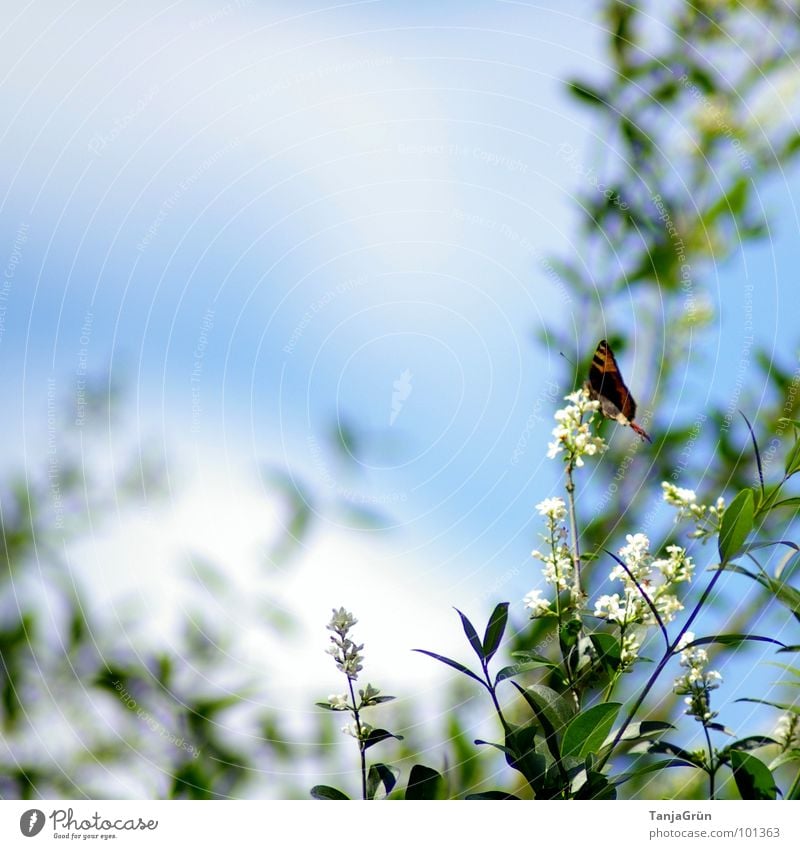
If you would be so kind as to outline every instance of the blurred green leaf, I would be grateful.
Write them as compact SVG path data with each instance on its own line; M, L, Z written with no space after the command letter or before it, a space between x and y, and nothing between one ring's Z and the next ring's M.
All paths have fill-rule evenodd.
M777 795L778 789L774 781L772 774L766 765L756 757L743 751L733 750L731 754L731 765L733 769L735 783L742 799L765 799L774 800Z
M737 494L731 503L724 511L719 536L719 553L722 563L727 562L734 558L741 550L753 527L754 513L754 498L752 489L746 489Z

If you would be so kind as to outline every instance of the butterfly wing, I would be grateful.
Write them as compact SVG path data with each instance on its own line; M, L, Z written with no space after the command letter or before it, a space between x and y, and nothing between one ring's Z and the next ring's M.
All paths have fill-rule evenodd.
M591 396L600 402L601 411L606 417L618 420L624 424L630 424L636 416L636 404L622 378L615 357L606 340L601 340L594 354L589 372L588 388Z

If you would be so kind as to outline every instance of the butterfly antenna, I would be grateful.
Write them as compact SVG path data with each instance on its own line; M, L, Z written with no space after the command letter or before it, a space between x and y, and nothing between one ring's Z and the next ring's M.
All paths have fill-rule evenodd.
M560 350L559 354L571 365L572 365L574 369L577 365L568 357L562 352Z

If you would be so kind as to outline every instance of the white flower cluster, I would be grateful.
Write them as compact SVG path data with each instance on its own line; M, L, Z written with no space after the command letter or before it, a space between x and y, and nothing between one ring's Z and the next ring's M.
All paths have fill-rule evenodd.
M355 721L341 727L341 732L345 734L361 741L366 741L373 729L372 726L362 721L360 731L357 723Z
M540 535L549 549L545 554L537 549L532 550L532 556L544 564L542 572L546 582L555 587L557 593L570 589L573 578L573 559L566 543L567 533L564 523L567 513L566 503L559 497L546 498L536 506L537 511L546 521L548 533ZM551 609L551 601L542 597L542 590L533 590L524 597L524 604L530 611L531 619L549 615L557 615Z
M650 625L655 624L655 616L639 588L645 593L659 614L664 625L673 620L676 613L684 608L674 592L674 584L691 580L694 564L683 548L674 545L666 547L667 557L656 559L649 553L650 541L646 535L640 533L626 536L628 544L619 550L619 554L628 571L618 564L610 573L609 580L620 580L623 584L623 594L602 595L595 603L595 616L625 626L636 624ZM662 580L657 584L654 580L654 571L660 572Z
M363 667L363 658L360 653L364 646L358 645L347 636L348 632L358 621L347 611L342 607L338 611L334 609L332 618L326 629L333 631L334 635L330 637L332 644L327 651L334 659L339 670L345 674L351 680L356 680Z
M687 706L685 713L705 724L711 721L717 714L710 709L710 691L718 687L723 680L719 672L707 669L709 658L705 649L697 646L687 647L696 638L692 632L685 632L677 648L681 653L680 665L688 670L674 681L674 693L685 696L684 702Z
M590 399L588 392L583 388L564 397L570 403L565 407L556 411L554 416L558 424L552 431L554 439L548 446L547 458L553 459L564 451L566 461L579 468L584 465L583 457L603 453L608 446L602 438L593 434L590 427L599 408L599 402Z
M790 712L782 714L773 733L773 737L778 741L781 746L782 751L787 751L791 749L800 749L800 714Z
M705 538L719 529L723 512L725 508L725 502L722 496L718 498L715 505L707 505L698 503L695 491L679 487L669 482L662 482L662 488L664 501L677 509L676 522L688 517L695 522L696 528L689 536L693 538Z
M345 710L349 710L350 706L347 694L332 694L328 696L328 704L332 709L341 711Z

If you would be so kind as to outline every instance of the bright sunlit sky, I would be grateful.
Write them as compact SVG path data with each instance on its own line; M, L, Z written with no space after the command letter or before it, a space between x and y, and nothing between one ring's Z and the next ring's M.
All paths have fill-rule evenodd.
M137 638L165 639L176 611L187 608L184 556L190 552L213 558L230 582L235 610L218 599L209 608L233 629L257 617L261 591L275 597L303 621L301 636L275 663L307 655L314 676L333 675L323 627L334 604L356 609L363 639L388 667L429 671L407 648L461 645L451 604L485 619L494 600L518 599L540 579L529 554L537 531L532 506L552 491L557 467L543 458L554 404L566 391L559 354L533 342L546 323L581 330L588 317L575 314L546 273L542 258L580 251L574 196L581 180L557 150L568 142L594 163L598 128L565 94L564 79L602 76L602 35L592 3L454 2L174 2L101 3L85 0L59 11L46 1L12 10L1 33L4 124L0 130L1 222L6 263L22 230L26 234L10 285L0 359L9 404L1 453L5 468L41 467L45 453L47 379L54 378L60 397L73 398L84 356L90 376L110 371L123 383L123 414L103 436L114 449L141 441L164 458L170 478L167 496L104 523L73 557L101 611L113 619L121 599L139 598L152 613ZM696 365L698 386L719 396L729 391L741 320L724 325L726 311L740 315L742 278L758 284L755 330L791 357L794 317L779 306L777 279L792 281L797 259L790 177L769 186L762 201L777 215L775 237L719 271L723 324ZM285 519L281 504L257 477L264 465L280 466L317 495L318 522L298 563L267 579L259 572L259 552ZM382 511L388 531L353 531L332 503L343 491ZM355 432L354 462L348 466L332 448L330 435L339 421ZM242 664L260 668L259 640L245 634ZM637 386L635 347L625 356L626 379Z

